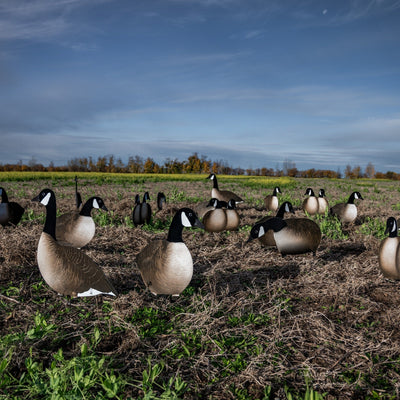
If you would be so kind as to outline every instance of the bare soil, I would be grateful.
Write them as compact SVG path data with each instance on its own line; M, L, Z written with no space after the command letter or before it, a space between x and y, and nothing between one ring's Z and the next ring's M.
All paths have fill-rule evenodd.
M358 203L359 215L355 223L342 228L349 235L347 240L336 240L323 236L317 255L307 254L282 257L275 249L262 248L257 240L246 244L249 232L243 228L236 232L214 234L196 230L184 230L184 239L193 256L194 275L190 286L192 290L176 299L166 296L153 296L145 289L134 258L149 240L166 237L166 230L158 232L125 226L124 218L132 214L135 193L150 192L152 210L156 210L157 191L165 192L168 203L166 209L154 215L153 220L165 220L183 205L195 208L199 204L186 199L209 200L211 182L170 182L146 183L129 187L119 184L96 186L89 182L81 182L80 191L84 200L95 194L102 197L118 225L97 226L95 238L83 250L101 266L121 295L114 299L67 299L54 292L44 283L37 266L36 247L43 225L43 219L25 220L15 228L9 227L0 230L0 333L23 332L31 327L34 315L39 311L63 329L63 339L55 343L46 339L33 344L33 354L46 365L51 362L53 353L61 347L67 356L77 355L88 331L97 325L101 329L102 339L97 348L98 353L112 356L114 369L140 383L148 357L165 363L163 379L179 374L188 385L184 398L234 398L232 387L243 389L253 398L261 398L265 387L271 384L276 398L284 398L284 384L296 391L305 392L306 382L329 399L354 399L372 397L373 390L383 398L399 398L400 380L400 297L399 282L385 279L378 268L378 248L381 241L372 234L360 233L360 227L370 218L383 222L390 216L398 217L400 199L399 186L396 182L300 180L288 188L281 187L284 196L290 196L295 206L297 216L305 216L300 209L306 187L325 188L330 204L346 199L353 190L360 190L365 200ZM43 187L51 187L56 192L60 213L74 208L74 186L53 186L51 181L36 182L3 182L11 200L16 201L36 215L45 212L43 207L30 201ZM219 185L246 196L246 203L240 206L241 226L251 225L267 213L263 209L262 200L273 188L250 188L222 181ZM131 319L136 310L146 307L155 309L178 325L174 329L145 337L139 331L139 324ZM182 343L181 331L201 331L198 347L189 357L173 358L167 350ZM23 343L14 353L12 364L16 378L25 370L24 362L32 344ZM223 367L222 357L233 359L239 354L244 356L245 365L235 370ZM235 338L236 344L222 351L217 341L221 338ZM132 387L127 389L126 398L143 395L141 391ZM187 198L178 202L169 201L177 193L184 193ZM178 307L186 311L177 316L170 310ZM251 314L261 318L252 322L245 319ZM19 288L18 295L12 295L11 287ZM103 307L106 300L110 302L111 307ZM249 345L238 346L242 339ZM82 310L86 310L88 317L82 317ZM233 324L234 317L242 322Z

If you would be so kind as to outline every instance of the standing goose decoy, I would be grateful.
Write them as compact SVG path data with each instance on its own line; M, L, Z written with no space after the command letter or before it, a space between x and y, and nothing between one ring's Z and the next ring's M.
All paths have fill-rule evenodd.
M265 234L258 238L260 243L264 246L269 247L273 246L273 247L277 246L274 238L274 234L272 230L267 230ZM285 213L290 213L295 214L292 204L290 202L286 201L287 202L282 203L276 215L276 217L283 219ZM262 223L270 219L274 217L270 216L265 216L260 220L256 223Z
M302 206L303 210L309 214L309 215L313 215L317 214L319 208L318 201L316 197L312 188L307 188L305 195L306 195L310 196L304 200Z
M225 210L225 212L227 219L225 230L230 231L238 229L240 221L240 217L238 213L235 208L236 208L236 204L234 199L232 199L228 201L227 207Z
M278 210L279 205L279 201L277 195L278 193L282 193L279 187L275 187L272 194L266 196L264 200L267 211L271 211L274 212Z
M0 187L0 193L2 201L0 204L0 224L3 226L16 226L20 221L25 210L22 206L15 202L9 202L7 194L4 188Z
M159 192L157 196L157 204L158 210L162 210L163 206L163 204L166 204L166 197L164 193L163 192Z
M80 211L77 210L63 214L57 218L56 229L56 237L59 242L63 244L68 244L74 247L81 248L90 242L93 238L95 234L95 224L91 215L92 208L101 209L108 212L108 210L103 201L100 197L91 197L86 202Z
M243 199L231 191L225 190L219 190L216 174L212 173L205 179L209 179L213 181L213 187L211 193L211 198L215 198L219 200L227 202L231 199L233 199L234 200L236 204L242 203Z
M252 227L248 241L262 237L268 230L272 229L278 251L284 256L287 254L300 254L308 252L312 252L314 256L321 240L321 232L319 226L313 221L307 218L294 218L284 220L278 217L273 217L261 223L257 223Z
M82 204L82 200L81 195L78 191L77 183L78 179L76 175L75 177L75 194L76 208L78 209L80 208Z
M329 207L329 204L325 196L325 191L324 189L320 189L319 191L319 195L317 199L318 203L318 214L323 215L325 215L327 209L328 211Z
M145 284L154 295L163 294L177 296L186 288L192 279L193 271L193 262L191 254L189 250L183 241L182 234L184 227L195 227L204 228L194 211L188 208L182 208L176 212L170 226L167 239L155 240L149 243L138 255L136 259L142 278Z
M135 226L141 225L142 224L140 211L141 205L140 198L139 194L136 194L135 197L135 206L132 215L132 220Z
M43 278L50 287L57 292L63 295L69 295L73 297L80 297L93 296L101 294L105 294L113 296L117 296L117 292L98 265L89 257L79 249L69 246L64 246L56 241L56 200L54 192L49 189L43 189L38 196L31 200L38 202L46 207L46 218L43 231L40 237L37 250L37 258L39 269Z
M362 196L359 191L354 191L350 196L347 203L340 203L333 206L330 210L330 214L337 217L342 223L348 223L352 222L356 219L357 215L357 208L355 204L354 205L354 200L359 199L363 200Z
M387 278L399 280L400 278L400 239L398 236L398 228L397 223L395 218L389 217L387 220L385 234L389 234L389 236L382 240L379 249L379 266L383 274Z
M150 204L146 203L147 200L150 200L149 193L146 191L143 197L143 200L140 207L140 213L142 224L149 224L151 220L152 214L151 212L151 208Z
M227 214L223 208L225 204L217 199L216 198L212 198L209 203L209 206L214 207L214 209L207 212L204 216L202 220L204 227L205 231L210 232L220 232L226 229L227 221Z

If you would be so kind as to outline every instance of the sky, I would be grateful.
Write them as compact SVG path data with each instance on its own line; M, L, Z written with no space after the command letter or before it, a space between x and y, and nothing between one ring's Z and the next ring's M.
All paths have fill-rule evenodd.
M73 158L112 155L126 163L129 156L150 157L162 164L167 158L183 160L195 152L212 160L222 160L232 167L251 168L279 168L288 160L301 170L312 168L344 171L346 165L366 167L371 162L377 171L400 171L400 0L73 0L0 0L0 164L34 161L44 164L66 165Z

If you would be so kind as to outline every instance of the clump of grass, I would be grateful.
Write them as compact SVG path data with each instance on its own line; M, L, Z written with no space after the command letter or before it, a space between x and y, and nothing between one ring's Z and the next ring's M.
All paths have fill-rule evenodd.
M337 217L316 215L315 218L316 222L320 225L321 233L329 238L337 240L344 240L348 239L348 235L343 232L341 223Z
M383 221L379 219L368 217L367 216L365 220L362 224L358 229L357 232L366 235L371 235L379 239L384 239L386 236L384 232L385 232L386 226L386 222Z

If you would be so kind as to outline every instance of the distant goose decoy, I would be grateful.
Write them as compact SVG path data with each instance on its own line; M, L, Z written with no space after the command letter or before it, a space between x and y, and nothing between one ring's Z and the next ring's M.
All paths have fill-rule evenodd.
M319 191L319 195L317 199L318 203L318 214L323 215L325 215L327 209L328 211L329 207L329 204L325 196L325 191L324 189L320 189Z
M212 173L205 179L209 179L213 181L213 187L211 193L211 198L215 198L219 200L227 202L231 199L233 199L234 200L236 204L242 203L243 199L231 191L225 190L219 190L216 174Z
M398 236L398 228L397 223L395 218L389 217L387 220L385 234L389 234L389 236L382 240L379 249L379 267L383 274L387 278L399 280L400 278L400 239Z
M278 217L273 217L261 223L257 223L251 228L250 235L248 242L254 239L262 237L268 230L272 229L278 250L283 256L287 254L300 254L308 252L311 252L315 255L321 240L321 231L318 225L313 221L307 218L294 218L284 220Z
M20 221L25 210L21 205L15 202L9 202L7 194L4 188L0 187L0 193L2 201L0 204L0 224L3 226L16 226Z
M150 204L146 203L147 200L150 200L149 193L145 192L142 203L141 201L140 203L140 198L138 194L135 197L135 204L136 204L133 211L132 219L135 226L146 224L149 224L151 220L152 215L151 212L151 208Z
M107 206L106 207L102 198L94 196L88 199L85 203L80 211L77 210L63 214L57 218L56 227L56 239L63 244L69 244L74 247L81 248L90 242L93 238L95 234L95 224L91 215L92 208L101 209L108 212Z
M236 204L234 199L232 199L228 201L227 207L225 210L225 212L227 219L225 230L230 231L232 231L238 229L240 221L240 217L236 209Z
M215 198L211 198L209 202L209 206L214 208L206 213L203 218L202 221L204 228L207 232L220 232L226 229L227 221L227 215L223 207L226 206L226 202L222 202Z
M203 228L203 224L199 220L194 211L188 208L182 208L176 212L170 226L167 239L151 241L138 255L136 261L143 280L145 284L154 295L163 294L177 296L186 288L192 279L193 271L193 262L191 254L189 250L183 241L182 234L184 227L196 227Z
M38 202L46 207L46 218L43 231L40 237L37 250L37 258L39 269L43 278L50 287L57 292L63 295L69 295L73 297L83 297L104 294L113 296L117 296L117 292L98 265L89 257L85 253L78 249L70 246L64 246L56 241L56 200L54 192L49 189L43 189L38 196L31 200Z
M159 192L157 196L157 204L158 210L162 210L163 206L163 204L166 204L166 197L164 193L163 192Z
M309 215L313 215L317 214L319 206L318 201L316 197L312 188L307 188L305 195L306 195L310 196L304 200L302 206L303 210L309 214Z
M269 230L265 232L265 234L258 238L260 243L265 246L267 247L276 246L276 242L275 242L273 230ZM283 220L285 212L286 213L290 213L294 214L295 213L292 205L290 202L286 201L287 202L282 203L276 215L276 217L282 218ZM269 219L273 218L273 216L265 216L260 220L256 223L262 223L268 220Z
M278 193L282 193L279 187L275 187L272 194L266 196L264 200L267 211L271 211L276 212L274 211L278 210L279 205L279 201L277 195Z
M357 208L355 204L354 205L354 200L359 199L363 200L362 196L359 191L354 191L350 196L347 203L340 203L333 206L330 210L330 214L337 217L342 223L351 223L356 219L357 215Z
M82 200L81 195L78 191L78 187L77 184L78 179L76 175L75 178L75 196L76 208L78 209L80 208L82 204Z

